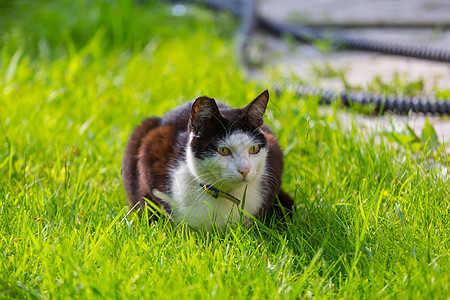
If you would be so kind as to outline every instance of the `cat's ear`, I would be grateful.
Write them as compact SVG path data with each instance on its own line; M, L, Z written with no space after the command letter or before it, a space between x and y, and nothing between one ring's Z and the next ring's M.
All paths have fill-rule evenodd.
M265 90L243 109L247 110L246 111L246 115L250 123L257 127L261 126L263 123L263 116L266 110L267 105L269 100L269 94L267 90Z
M189 125L189 130L197 134L201 131L202 128L207 128L211 129L211 127L217 124L222 118L216 103L214 99L205 96L201 96L196 99L192 105L190 118Z

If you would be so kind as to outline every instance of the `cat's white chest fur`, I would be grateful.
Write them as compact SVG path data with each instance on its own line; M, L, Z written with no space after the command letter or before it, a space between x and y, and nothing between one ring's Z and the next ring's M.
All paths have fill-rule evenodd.
M170 196L166 201L170 204L172 217L176 223L186 221L191 227L199 229L203 228L211 229L214 224L222 228L228 224L238 222L242 216L249 218L240 212L236 204L225 198L220 197L216 198L206 192L199 184L202 183L214 186L228 193L241 200L239 207L252 215L256 215L263 202L261 181L264 171L267 152L266 148L257 155L248 155L248 149L255 143L245 134L239 132L227 137L225 143L233 152L233 156L225 157L218 155L200 161L194 157L193 153L188 148L186 161L180 163L172 172L171 191ZM245 181L242 177L236 169L236 165L242 164L243 159L250 165L250 171Z

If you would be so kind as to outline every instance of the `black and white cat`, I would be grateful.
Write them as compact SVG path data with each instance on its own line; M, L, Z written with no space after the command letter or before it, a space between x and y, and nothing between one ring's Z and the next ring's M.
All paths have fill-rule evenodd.
M163 208L174 221L186 223L196 229L211 229L214 224L222 229L231 222L239 220L240 213L237 206L256 217L261 218L269 212L277 195L282 205L290 209L293 204L292 199L280 190L283 165L282 153L274 135L263 122L263 118L269 98L269 91L265 91L244 108L235 109L208 97L202 97L173 109L161 118L155 117L144 120L132 133L126 148L123 163L123 181L130 201L133 206L139 202L144 209L148 205L145 201L150 201Z

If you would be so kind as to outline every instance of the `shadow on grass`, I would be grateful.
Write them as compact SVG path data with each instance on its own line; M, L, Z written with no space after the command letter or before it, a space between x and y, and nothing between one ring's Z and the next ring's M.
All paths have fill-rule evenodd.
M304 272L306 266L313 262L317 264L320 260L321 274L330 273L339 274L339 277L348 277L349 266L348 262L354 260L355 256L355 243L351 233L348 229L344 227L345 221L345 214L341 214L340 210L335 210L333 206L329 205L314 204L298 205L290 212L282 209L278 209L264 221L263 225L257 224L255 231L262 232L257 236L262 237L262 241L270 245L272 250L276 252L281 242L296 259L293 261L299 264L293 268L299 272Z

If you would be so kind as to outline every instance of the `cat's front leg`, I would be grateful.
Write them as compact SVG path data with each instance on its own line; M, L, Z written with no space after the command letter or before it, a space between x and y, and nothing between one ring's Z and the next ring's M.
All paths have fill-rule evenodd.
M159 199L159 202L169 206L170 207L173 202L173 198L162 192L156 188L155 187L152 191L153 196ZM163 209L161 206L163 214L170 220L173 221L173 218L170 212L166 209Z

